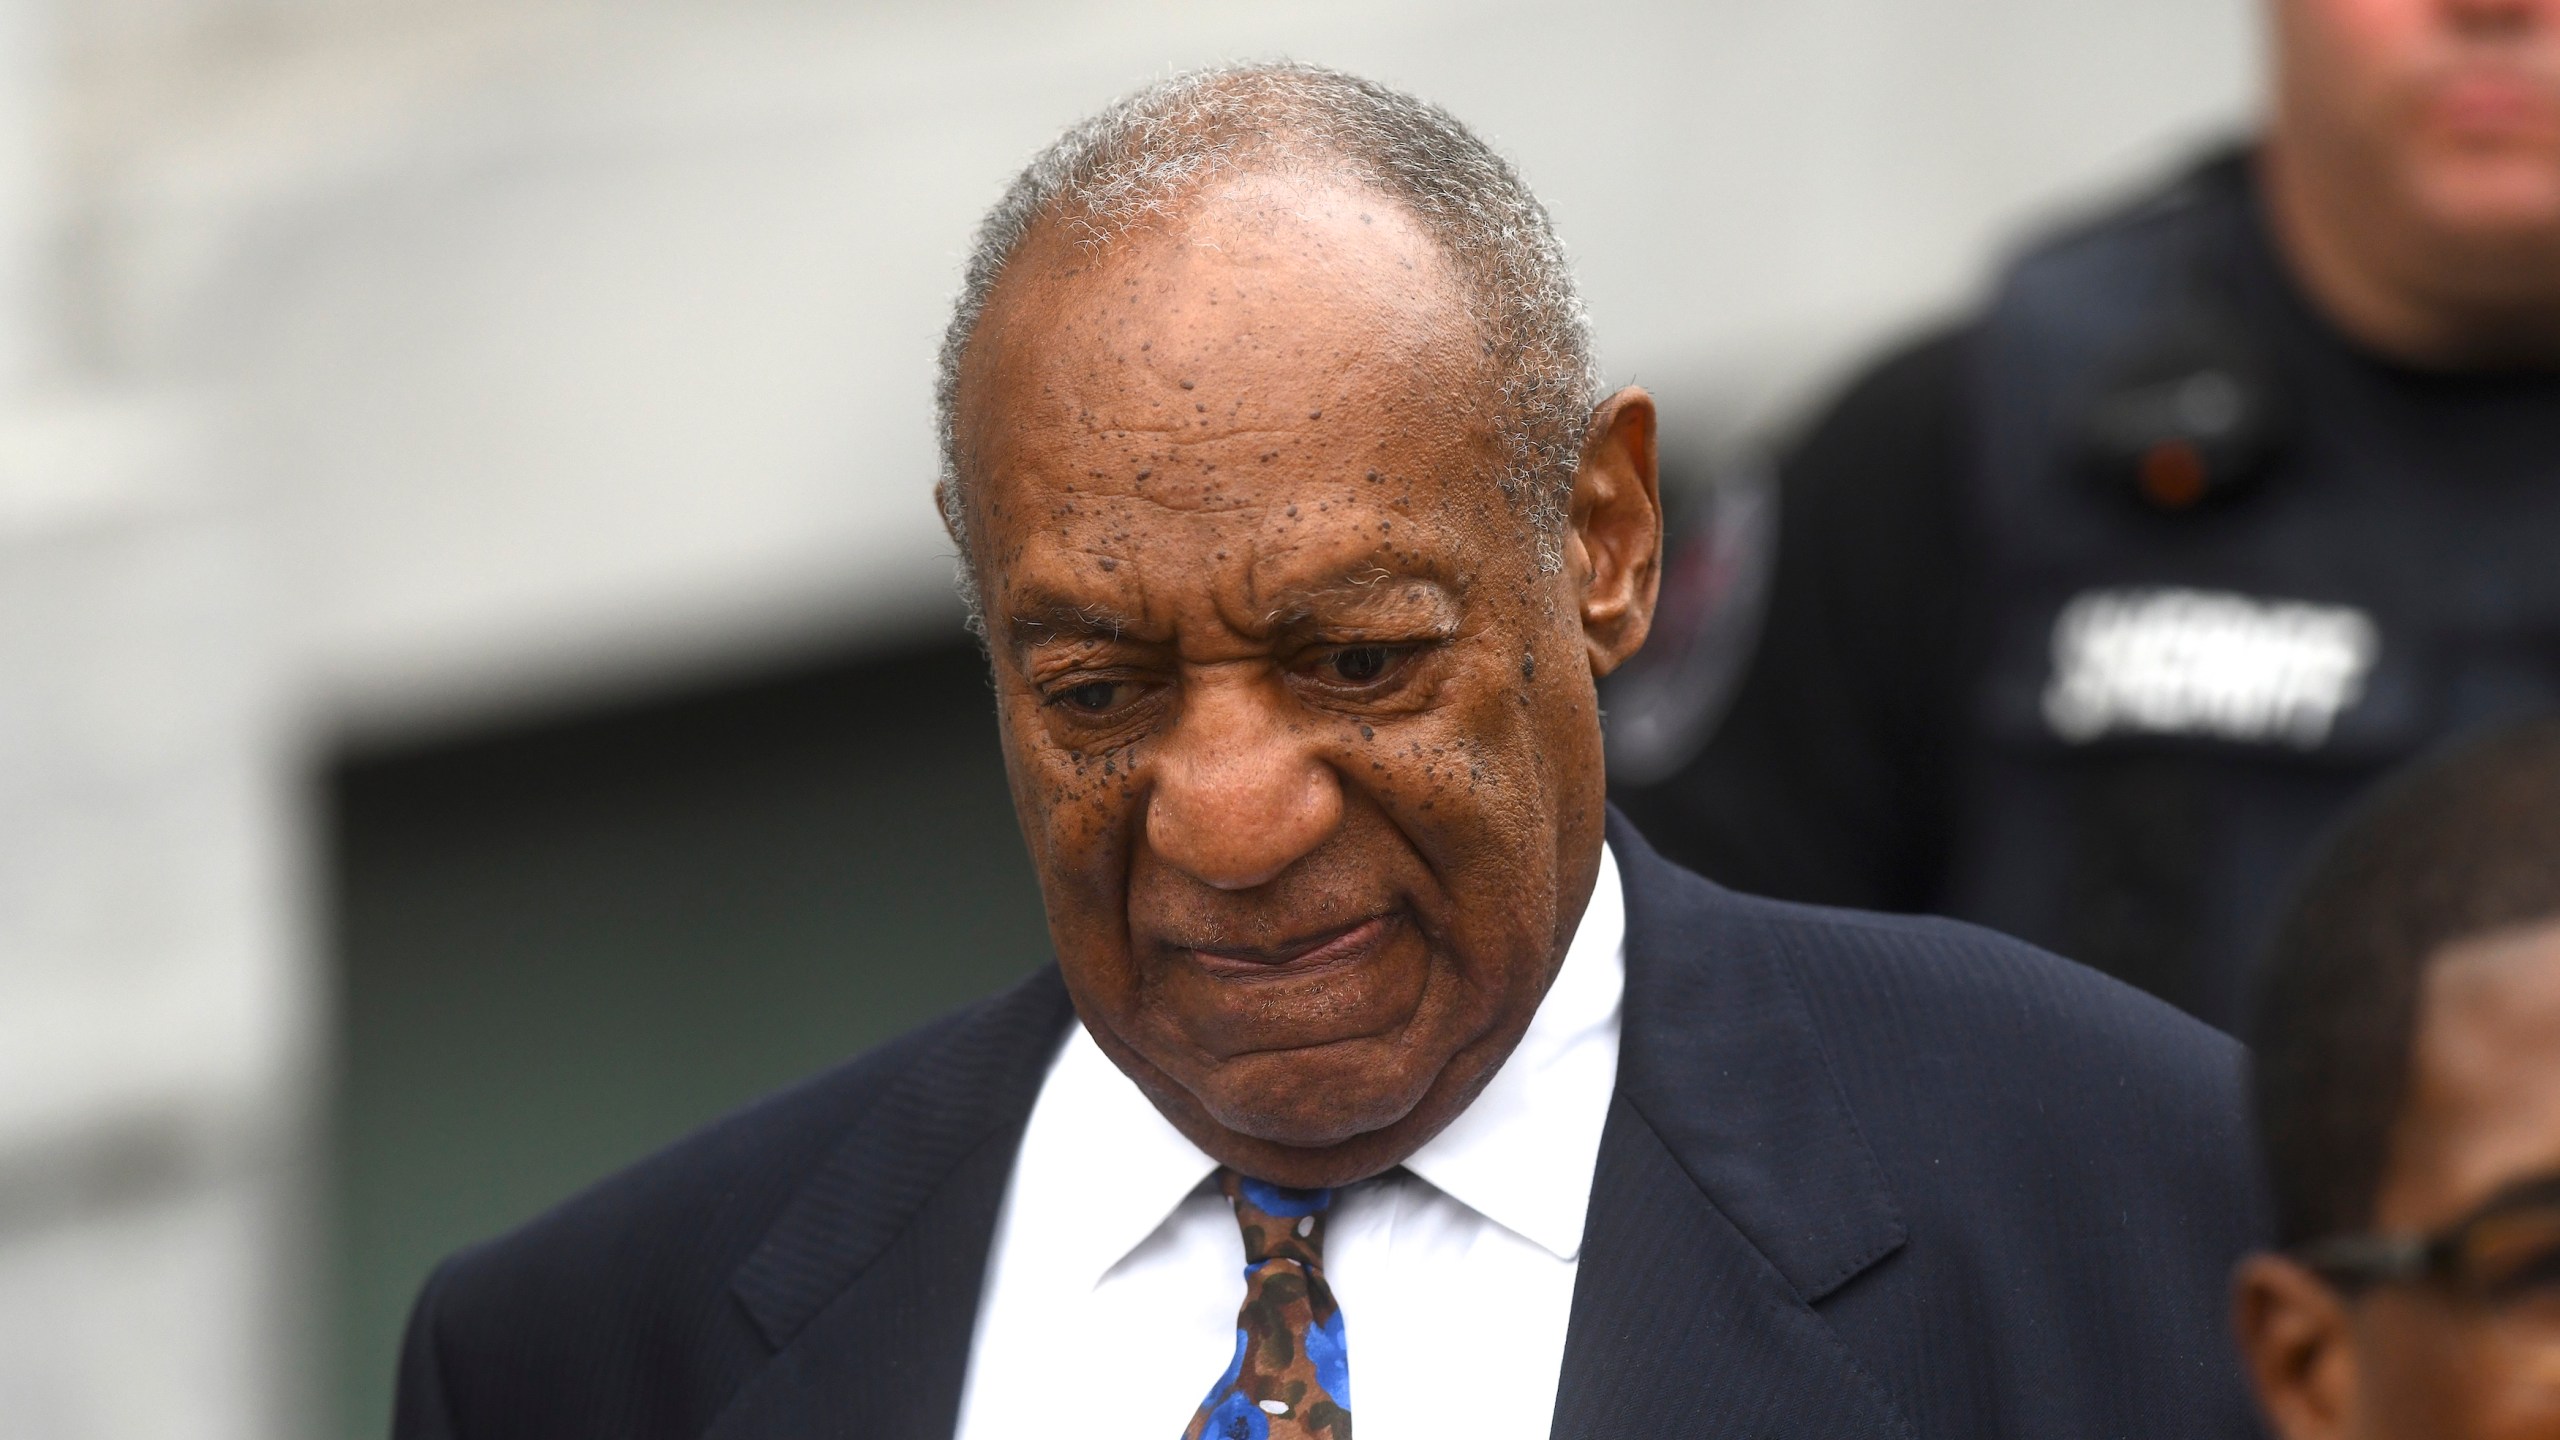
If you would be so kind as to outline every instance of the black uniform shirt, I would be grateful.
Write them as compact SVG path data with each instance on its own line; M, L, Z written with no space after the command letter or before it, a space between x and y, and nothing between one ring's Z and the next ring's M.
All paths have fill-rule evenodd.
M1952 914L1989 923L2124 976L2223 1026L2239 1021L2248 964L2296 866L2324 827L2379 772L2482 721L2560 700L2560 376L2420 374L2355 349L2310 308L2274 258L2245 163L2232 156L2185 179L2178 204L2157 196L2033 253L2053 327L2081 323L2072 277L2193 264L2279 381L2286 430L2273 459L2230 501L2170 514L2082 464L2067 403L2052 423L1997 408L2026 406L2017 356L2039 354L2038 324L1999 308L1904 347L1860 376L1785 463L1777 567L1758 650L1714 739L1677 775L1617 799L1666 853L1736 888L1805 901ZM2295 623L2373 635L2339 712L2290 731L2255 704L2252 675L2187 677L2202 689L2167 698L2068 671L2073 644L2116 658L2162 624L2210 625L2225 611L2269 634ZM1994 430L2004 426L2038 455L2022 479L1994 473ZM2253 630L2219 664L2262 668L2267 638ZM2083 398L2106 383L2098 365L2047 388Z

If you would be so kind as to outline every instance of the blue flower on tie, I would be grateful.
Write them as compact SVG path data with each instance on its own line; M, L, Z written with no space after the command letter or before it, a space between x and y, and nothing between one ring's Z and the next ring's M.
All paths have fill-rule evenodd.
M1201 1430L1202 1440L1269 1440L1269 1415L1239 1391L1230 1390L1209 1415Z
M1331 1189L1301 1190L1282 1187L1248 1177L1240 1177L1240 1192L1247 1203L1267 1214L1277 1217L1295 1218L1324 1213L1329 1207L1334 1194Z
M1317 1384L1324 1396L1348 1411L1351 1407L1348 1375L1347 1340L1342 1313L1337 1309L1321 1323L1309 1329L1305 1337L1305 1351L1316 1373Z

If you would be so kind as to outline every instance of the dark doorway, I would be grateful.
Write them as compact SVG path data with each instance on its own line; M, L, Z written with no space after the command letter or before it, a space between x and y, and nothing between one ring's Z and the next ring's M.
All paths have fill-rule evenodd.
M326 773L333 945L338 971L338 1103L333 1122L341 1433L378 1436L387 1430L392 1369L405 1308L434 1260L459 1245L506 1229L722 1112L1020 977L1048 955L1040 905L1005 791L983 661L965 642L896 654L848 656L743 684L341 759Z

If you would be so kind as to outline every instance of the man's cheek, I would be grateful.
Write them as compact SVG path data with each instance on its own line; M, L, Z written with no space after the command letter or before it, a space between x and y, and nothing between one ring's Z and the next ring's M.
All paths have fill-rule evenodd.
M1078 801L1072 767L1062 764L1055 747L1048 743L1036 714L1026 721L1017 709L1000 701L999 729L1006 772L1021 830L1034 859L1044 870L1061 856L1062 842L1075 831L1069 820Z
M1142 793L1122 766L1102 767L1090 757L1052 746L1037 746L1032 763L1030 793L1025 812L1043 870L1077 888L1079 902L1098 887L1116 890L1122 871L1122 840L1135 831L1133 815Z

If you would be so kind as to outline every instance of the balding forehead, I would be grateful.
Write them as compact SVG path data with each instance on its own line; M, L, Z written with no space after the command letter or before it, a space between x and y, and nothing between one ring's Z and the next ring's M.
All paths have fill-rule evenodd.
M1465 287L1446 253L1409 213L1373 190L1320 177L1254 173L1229 177L1188 198L1155 226L1100 241L1079 238L1064 224L1035 228L991 294L988 311L962 370L990 353L1054 344L1059 327L1083 327L1075 340L1105 344L1131 336L1149 357L1167 325L1298 354L1289 315L1322 311L1344 333L1383 346L1449 347L1449 355L1480 356Z
M1499 384L1465 311L1462 288L1419 225L1372 194L1351 187L1255 177L1218 187L1158 231L1124 236L1106 248L1080 244L1057 230L1028 244L999 287L962 368L957 438L974 469L1000 465L1011 444L1002 427L1026 425L1114 433L1177 448L1254 431L1283 432L1361 395L1387 395L1405 426L1442 426L1476 446L1489 443Z
M1043 229L1117 250L1121 240L1161 235L1183 203L1215 192L1218 182L1312 174L1367 189L1425 236L1452 293L1434 295L1473 323L1471 362L1491 373L1484 390L1468 385L1453 397L1499 438L1494 480L1530 519L1542 569L1559 567L1567 491L1600 384L1578 291L1548 217L1512 167L1447 111L1354 76L1282 62L1221 68L1171 77L1112 105L1070 129L1023 170L983 223L943 343L935 392L943 455L937 500L962 554L961 589L975 617L978 605L970 516L981 438L961 416L962 392L978 385L995 336L984 333L998 289L1010 284ZM1053 266L1084 276L1095 255ZM1028 318L1026 307L1009 304L1016 325Z

